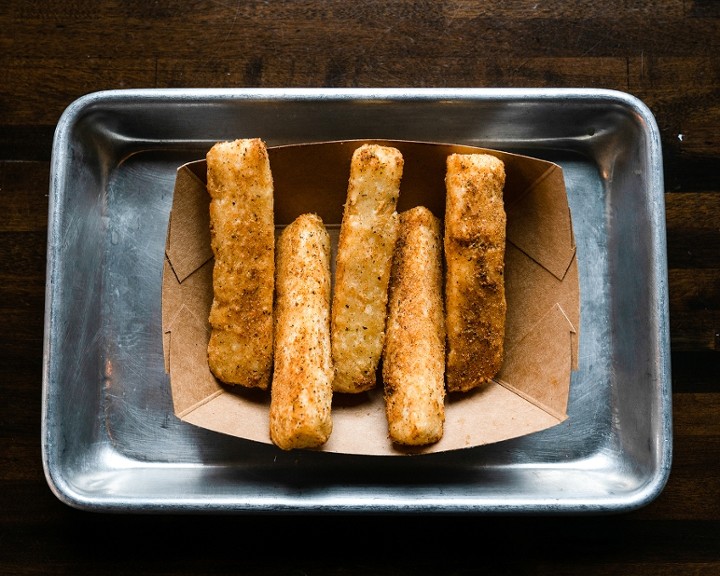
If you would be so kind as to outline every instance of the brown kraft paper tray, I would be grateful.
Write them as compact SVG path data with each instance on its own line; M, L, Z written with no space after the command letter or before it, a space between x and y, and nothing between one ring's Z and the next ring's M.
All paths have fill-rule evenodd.
M565 420L572 372L578 367L579 315L579 289L575 242L562 169L557 164L525 156L461 145L400 141L372 141L398 147L405 160L398 212L422 203L442 219L444 212L444 174L446 157L452 153L486 152L501 158L506 166L505 208L507 213L506 280L507 314L504 364L495 379L474 392L447 395L445 432L441 442L418 449L400 449L388 440L381 383L371 392L352 397L336 394L333 400L333 433L321 451L363 455L395 455L410 452L440 452L483 445L542 431ZM168 231L162 288L162 317L165 366L169 374L175 414L185 422L220 433L270 444L268 428L269 392L224 386L210 374L206 354L210 330L207 318L212 299L212 273L205 160L200 160L178 167ZM303 212L314 212L321 216L330 233L334 257L352 153L364 141L356 140L272 147L268 148L275 189L275 222L278 231Z

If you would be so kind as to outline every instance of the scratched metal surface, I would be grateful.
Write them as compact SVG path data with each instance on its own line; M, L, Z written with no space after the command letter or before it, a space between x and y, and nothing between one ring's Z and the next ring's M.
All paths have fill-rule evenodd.
M655 120L642 103L624 93L596 90L517 90L453 89L411 90L329 89L271 90L143 90L100 92L73 102L57 125L51 171L43 390L42 440L43 462L49 485L60 500L76 508L125 512L192 512L545 513L605 513L641 507L659 495L669 475L672 450L666 256L661 152ZM300 451L285 453L269 446L220 435L182 423L174 417L162 352L160 296L164 244L176 167L202 157L213 141L259 135L270 145L356 138L383 138L453 142L530 154L559 163L564 171L578 249L581 295L580 370L573 374L567 422L540 433L479 448L415 457L363 457Z

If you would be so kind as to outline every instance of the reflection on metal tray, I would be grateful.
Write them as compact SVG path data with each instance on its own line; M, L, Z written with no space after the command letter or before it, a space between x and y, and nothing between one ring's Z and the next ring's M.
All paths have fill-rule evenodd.
M115 511L453 513L592 513L625 511L647 504L661 492L669 473L672 447L666 253L661 149L655 120L643 104L628 94L605 90L377 89L133 90L93 93L73 103L61 118L56 132L51 171L42 427L43 462L49 484L61 501L82 509ZM217 434L180 422L173 413L162 348L160 294L166 230L177 166L202 157L215 141L260 135L269 145L362 138L452 142L527 154L558 163L564 170L578 253L581 301L579 370L573 374L567 421L544 432L476 448L414 457L372 457L298 451L285 453L272 446Z

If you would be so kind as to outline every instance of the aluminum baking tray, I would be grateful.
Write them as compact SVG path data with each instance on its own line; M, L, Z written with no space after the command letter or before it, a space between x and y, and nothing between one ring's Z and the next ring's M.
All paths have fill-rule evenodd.
M567 89L214 89L210 90L123 90L92 93L72 103L61 117L55 134L51 170L43 384L42 453L47 482L60 500L79 509L122 512L425 513L609 513L635 509L653 500L662 491L670 471L672 448L667 276L661 147L656 122L647 107L633 96L617 91ZM270 145L350 139L384 139L453 142L531 155L558 163L564 170L578 252L581 304L579 370L572 375L567 421L543 432L480 447L420 456L386 457L356 456L307 451L281 452L273 446L221 435L180 422L174 415L163 359L160 297L164 247L176 167L201 157L215 141L260 135Z

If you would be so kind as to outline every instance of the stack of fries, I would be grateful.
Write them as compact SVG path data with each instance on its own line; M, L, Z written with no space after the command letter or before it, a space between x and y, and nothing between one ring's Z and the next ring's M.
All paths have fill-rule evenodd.
M332 435L332 394L355 394L371 390L382 380L390 440L398 445L421 446L437 442L443 437L445 393L470 391L494 377L502 365L505 318L504 261L506 218L503 203L504 163L488 154L451 154L446 161L446 208L443 221L422 205L397 213L404 160L398 149L377 144L361 144L353 154L332 282L329 235L319 215L303 213L274 240L273 180L266 145L258 138L217 143L207 154L211 244L215 256L208 361L213 374L223 383L270 390L269 430L272 441L283 450L321 447Z

